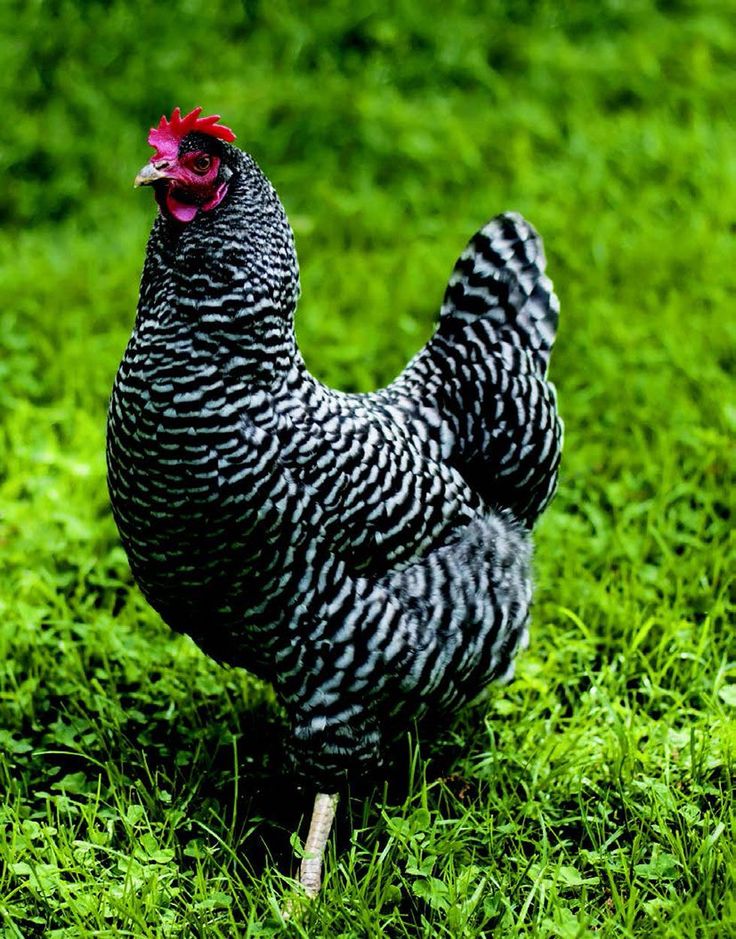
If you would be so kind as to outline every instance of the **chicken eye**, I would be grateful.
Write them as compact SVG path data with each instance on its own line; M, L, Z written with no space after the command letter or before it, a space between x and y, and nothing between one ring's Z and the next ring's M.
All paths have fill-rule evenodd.
M209 169L212 163L212 158L207 155L201 155L194 160L192 164L194 171L200 174L206 173Z

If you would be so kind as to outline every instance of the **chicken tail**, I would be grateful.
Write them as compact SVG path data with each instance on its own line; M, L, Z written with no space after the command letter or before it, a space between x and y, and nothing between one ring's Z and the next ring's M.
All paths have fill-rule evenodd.
M471 322L480 318L492 324L497 338L531 353L541 372L545 375L556 334L559 315L559 302L550 279L544 274L546 263L542 240L530 223L517 213L510 212L496 216L475 234L456 263L448 283L440 314L439 333L451 334L458 321Z

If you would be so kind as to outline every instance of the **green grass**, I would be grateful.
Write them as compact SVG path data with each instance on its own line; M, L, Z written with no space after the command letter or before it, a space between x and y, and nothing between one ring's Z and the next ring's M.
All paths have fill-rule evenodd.
M733 636L736 227L736 41L728 2L398 4L390 17L364 2L321 9L283 3L141 5L41 3L0 11L6 131L0 162L6 185L0 208L0 682L0 937L510 936L713 937L736 935L736 643ZM300 920L280 921L292 867L290 840L312 800L279 774L279 717L271 691L241 672L220 668L163 626L135 590L107 507L103 455L106 400L132 321L152 200L129 185L147 156L146 128L175 103L220 112L276 183L296 229L304 285L297 332L310 367L331 384L362 391L388 381L428 336L449 269L468 236L496 210L519 208L541 229L562 303L560 336L552 367L567 428L560 493L538 529L533 641L513 683L464 713L438 741L422 744L385 793L342 807L322 898Z

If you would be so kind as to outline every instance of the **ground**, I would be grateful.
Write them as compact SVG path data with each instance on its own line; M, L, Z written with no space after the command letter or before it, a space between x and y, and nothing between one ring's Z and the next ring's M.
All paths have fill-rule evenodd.
M736 643L733 636L736 222L736 41L729 2L400 2L389 16L367 2L311 8L307 3L38 3L0 12L6 130L2 148L0 362L0 937L504 936L717 937L736 935L736 813L732 794L736 740ZM149 192L132 192L149 125L176 104L220 113L275 183L295 227L304 283L297 331L307 362L321 378L344 389L368 390L388 381L429 335L449 269L468 236L498 210L520 209L542 232L563 309L552 369L567 430L559 494L537 531L534 633L513 682L463 714L437 741L416 745L387 790L344 807L321 901L301 919L281 920L293 843L312 794L294 791L279 770L279 716L271 691L242 672L221 668L163 626L135 590L109 513L104 478L104 424L108 392L132 322L145 239L155 209Z

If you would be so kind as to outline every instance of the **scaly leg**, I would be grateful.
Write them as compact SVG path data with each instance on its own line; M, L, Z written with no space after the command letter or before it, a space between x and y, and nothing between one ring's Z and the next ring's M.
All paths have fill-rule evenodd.
M321 884L322 863L327 842L334 818L338 799L338 794L318 793L315 799L311 822L305 846L305 851L300 868L300 881L303 888L308 897L313 899L318 895Z

